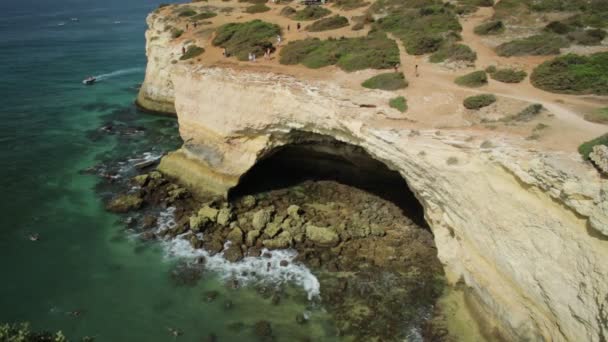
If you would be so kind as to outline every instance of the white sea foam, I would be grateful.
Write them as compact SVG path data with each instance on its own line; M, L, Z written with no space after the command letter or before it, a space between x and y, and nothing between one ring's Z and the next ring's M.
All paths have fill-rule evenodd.
M95 77L98 81L107 79L118 76L142 72L145 70L141 67L136 67L138 68L132 68L122 69L108 73L95 76Z
M290 283L301 287L307 292L309 300L320 295L320 285L318 280L306 266L294 261L297 256L297 251L291 249L270 251L263 249L262 254L268 253L271 257L245 257L241 261L233 263L228 261L221 254L210 255L206 250L193 248L187 239L190 233L185 233L173 239L162 241L169 257L185 258L194 259L200 257L205 257L205 268L216 273L224 280L236 279L241 284L263 283L280 284ZM158 220L158 232L168 229L176 224L173 215L175 208L171 207L160 213ZM287 266L280 266L281 261L288 261ZM202 237L201 232L197 236Z

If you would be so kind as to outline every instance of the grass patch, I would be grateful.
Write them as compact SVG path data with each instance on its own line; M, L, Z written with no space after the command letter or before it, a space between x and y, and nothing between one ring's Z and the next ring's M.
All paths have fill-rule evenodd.
M525 79L527 75L526 71L516 70L507 68L505 69L497 69L490 75L492 79L505 83L519 83Z
M250 14L261 13L266 12L270 10L270 7L269 7L264 4L255 4L251 6L250 6L245 9L245 12Z
M603 145L608 146L608 133L599 137L581 144L578 149L579 153L582 155L585 160L589 160L589 155L592 151L594 146L599 145Z
M559 54L561 48L565 48L570 45L569 41L565 38L561 36L553 34L548 34L544 34L536 35L521 39L517 39L510 42L504 43L496 47L496 51L499 56L509 57L512 56L539 55L550 55Z
M500 20L496 20L494 21L490 21L479 25L474 28L474 33L478 35L495 35L503 33L505 31L505 27L504 23Z
M608 124L608 107L604 108L598 109L591 113L585 114L584 118L588 121L598 123L604 124Z
M192 19L194 21L208 19L217 16L217 14L213 12L207 11L200 13L191 17L191 21Z
M479 95L471 96L464 99L463 104L465 108L475 110L488 106L496 102L497 98L492 94L481 94Z
M586 56L582 56L574 54L563 55L543 63L535 68L531 76L531 82L536 87L548 91L558 93L608 95L608 52L603 52Z
M334 6L342 10L350 10L362 7L369 5L369 2L367 2L363 0L335 0L334 2Z
M392 90L402 89L407 87L408 83L403 73L397 72L398 73L392 72L380 74L370 78L362 83L363 87L371 89Z
M279 26L259 20L248 21L250 22L238 23L231 23L220 26L216 32L216 36L211 43L215 46L225 47L227 52L231 56L235 56L240 60L247 60L249 52L257 55L261 55L265 53L267 49L274 49L272 42L281 31Z
M180 57L180 60L185 60L193 58L198 56L205 52L204 48L194 45L190 45L187 49L185 53Z
M480 87L486 85L488 81L487 75L485 71L476 71L456 78L455 83L461 86L470 87Z
M336 65L346 71L353 71L371 68L372 69L385 69L390 68L399 63L399 51L395 41L387 38L386 35L380 32L370 33L367 37L333 39L323 40L315 38L295 41L291 41L281 50L280 59L280 63L289 65L296 64L302 64L310 68L319 68L331 65Z
M331 14L331 11L323 7L319 6L308 6L298 12L297 10L291 19L304 21L311 20L316 20Z
M190 17L195 15L198 13L194 10L189 8L187 8L178 12L178 16L181 17Z
M403 8L393 11L385 17L377 20L377 27L387 32L391 32L403 42L407 52L414 55L420 55L437 51L441 46L447 36L451 33L456 33L461 32L462 28L455 13L450 5L439 4L430 6L423 6L419 8ZM406 2L412 6L416 5L417 1ZM433 1L426 1L426 3L433 3Z
M310 25L306 27L306 31L307 30L311 32L315 32L331 30L347 26L349 25L349 20L345 17L336 15L334 16L325 18L318 20L314 22Z
M446 61L463 61L474 62L477 58L477 54L471 48L466 45L462 44L452 44L446 43L436 52L430 56L430 62L435 63L440 63Z
M396 97L389 100L389 105L390 107L398 110L403 113L407 111L408 106L407 105L407 100L402 96L398 96L400 97Z

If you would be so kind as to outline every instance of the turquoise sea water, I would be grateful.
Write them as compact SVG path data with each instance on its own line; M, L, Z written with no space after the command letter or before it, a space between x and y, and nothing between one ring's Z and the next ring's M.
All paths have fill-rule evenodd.
M144 75L145 61L145 15L159 4L155 0L107 0L103 1L65 0L3 0L0 4L0 91L3 100L0 112L0 181L2 192L0 204L0 322L30 321L35 330L61 330L69 337L95 336L97 341L174 341L167 328L177 328L184 333L177 340L200 341L215 333L219 341L244 341L253 339L252 326L255 321L266 318L272 322L274 334L279 340L291 341L306 337L316 340L327 340L324 313L307 302L303 290L290 288L291 298L278 305L259 295L255 287L231 289L218 277L208 274L196 286L176 286L169 275L177 259L167 258L161 243L140 243L126 230L122 218L104 211L102 197L110 195L108 187L98 187L99 177L81 171L94 166L112 165L142 156L144 152L161 153L180 145L175 119L147 115L136 111L132 103ZM294 328L294 316L308 310L312 317L310 324ZM92 87L83 86L80 80L90 75L110 74ZM128 128L118 133L105 134L98 129L109 122L115 127ZM211 302L205 301L205 291L219 290L219 298ZM34 232L40 234L40 241L32 242L27 237ZM68 313L75 310L83 312L77 318ZM228 310L225 304L229 299L234 306Z

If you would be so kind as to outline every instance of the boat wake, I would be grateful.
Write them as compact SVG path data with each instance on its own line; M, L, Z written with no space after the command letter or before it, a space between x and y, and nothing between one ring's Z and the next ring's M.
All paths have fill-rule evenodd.
M163 241L168 257L184 258L193 260L200 257L205 257L205 268L216 273L224 280L236 279L241 284L268 283L277 285L290 283L300 287L307 293L309 300L320 295L320 284L318 280L306 266L294 261L298 254L295 250L278 250L268 251L264 249L261 257L246 257L238 262L229 262L220 254L210 255L206 250L193 248L187 238L188 233ZM175 227L174 214L175 208L171 207L161 213L158 222L158 232Z
M107 80L108 79L119 76L125 75L142 72L144 71L144 68L140 67L135 67L137 68L130 68L122 69L108 73L95 76L94 76L97 81Z

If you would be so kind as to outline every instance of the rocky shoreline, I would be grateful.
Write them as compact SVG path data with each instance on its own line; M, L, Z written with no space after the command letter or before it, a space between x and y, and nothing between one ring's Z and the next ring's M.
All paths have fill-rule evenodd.
M108 210L120 213L141 210L146 214L126 217L125 222L144 240L156 240L187 239L193 248L206 250L209 256L220 255L229 262L237 263L246 257L270 257L275 250L294 249L299 253L294 262L306 265L320 281L321 290L320 302L333 318L337 335L354 340L396 340L424 332L427 338L447 337L447 331L439 331L426 323L433 314L433 307L444 286L443 273L431 233L413 222L394 204L367 192L332 181L306 181L296 186L255 194L245 195L228 201L220 197L195 197L186 189L177 185L157 170L133 177L131 190L110 200L107 205ZM173 208L175 225L159 230L156 216L151 208ZM290 261L281 259L279 267L286 267ZM295 323L306 323L302 317L295 317ZM204 257L196 261L204 269ZM192 272L180 272L187 277L193 277Z

